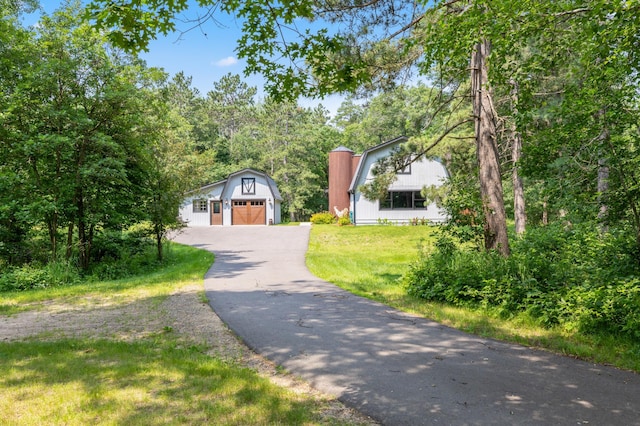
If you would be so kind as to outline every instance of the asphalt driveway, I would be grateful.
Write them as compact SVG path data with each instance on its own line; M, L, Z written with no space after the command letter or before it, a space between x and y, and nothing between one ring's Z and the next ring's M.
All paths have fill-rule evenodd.
M289 227L240 226L232 227L187 228L175 240L216 252L216 261L205 277L205 290L214 310L252 349L306 380L318 389L337 396L341 401L386 425L497 425L518 424L571 425L640 425L640 375L467 334L353 295L312 275L304 265L310 227Z

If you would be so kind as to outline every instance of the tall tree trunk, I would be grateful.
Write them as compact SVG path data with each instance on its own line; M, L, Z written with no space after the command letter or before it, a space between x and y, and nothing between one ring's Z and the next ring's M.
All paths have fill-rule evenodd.
M49 237L50 239L50 246L52 254L52 258L55 259L57 258L57 241L58 219L58 215L55 211L46 219Z
M510 254L505 211L497 145L497 136L492 96L488 82L488 66L487 61L490 51L490 44L488 40L478 43L472 54L471 67L471 83L474 115L476 123L475 132L479 170L479 177L485 223L484 229L485 249L490 250L496 250L506 257Z
M515 231L518 236L525 232L527 219L526 214L523 181L519 174L519 163L522 151L522 139L521 134L517 131L517 126L514 119L512 130L512 176L514 199L514 209ZM512 80L511 82L513 86L512 94L513 110L514 115L518 114L517 108L519 89L518 81Z
M82 139L77 149L76 164L75 188L74 199L76 209L76 213L78 233L78 239L79 261L80 266L83 270L87 270L89 266L89 259L87 233L84 200L82 173L82 169L85 159L86 141Z
M157 223L154 226L154 232L156 240L157 258L159 262L163 261L163 238L165 234L165 228L163 224Z
M601 149L598 161L597 187L598 195L598 201L600 205L598 215L598 219L602 221L606 219L608 208L606 201L606 194L609 189L609 168L606 159L602 153L605 150ZM598 137L598 141L602 146L610 143L610 132L605 122L605 126ZM605 110L600 110L597 116L604 117L605 115ZM604 222L601 228L603 232L608 231Z
M598 167L597 184L598 198L600 205L598 216L599 220L604 220L606 218L608 207L605 201L606 196L605 195L609 188L609 168L605 159L601 157L598 161ZM606 231L605 227L602 229Z
M523 182L518 170L518 162L521 156L522 142L520 134L516 133L513 138L512 145L512 154L513 168L512 175L514 198L514 208L515 230L516 234L520 235L525 232L527 219L526 214Z
M66 258L68 261L71 257L73 253L73 236L74 224L73 220L69 223L68 227L67 236L66 254Z
M88 245L86 227L83 208L81 199L76 205L78 208L78 238L79 260L80 267L84 270L87 270L89 265L88 250Z

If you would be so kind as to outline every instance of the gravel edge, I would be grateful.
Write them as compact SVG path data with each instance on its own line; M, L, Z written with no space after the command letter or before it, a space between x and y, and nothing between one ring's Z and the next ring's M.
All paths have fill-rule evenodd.
M324 424L377 425L375 421L346 406L334 397L323 394L312 387L305 381L283 371L270 361L254 352L242 343L209 306L204 296L202 285L191 284L177 290L166 298L142 298L132 301L121 303L109 297L90 296L68 303L53 301L39 303L36 309L9 316L0 316L0 341L9 342L31 339L48 340L67 338L104 338L122 341L134 341L160 333L174 333L177 339L189 345L201 345L209 356L217 357L249 368L276 384L318 400L323 407L320 415Z

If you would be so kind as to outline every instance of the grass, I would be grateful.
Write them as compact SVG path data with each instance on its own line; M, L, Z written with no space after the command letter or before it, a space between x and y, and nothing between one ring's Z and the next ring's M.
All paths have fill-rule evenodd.
M276 386L249 369L229 364L201 353L195 348L179 348L161 340L133 343L106 341L67 340L54 342L36 342L0 344L0 410L3 414L0 424L62 424L73 425L96 424L221 424L225 425L266 424L312 424L315 402Z
M420 245L433 243L435 228L420 226L374 226L340 227L333 225L313 225L307 258L307 265L313 274L355 294L386 304L403 311L416 314L464 331L482 336L545 349L570 356L640 372L640 347L638 343L607 335L594 336L567 332L563 330L542 328L525 316L508 319L501 318L497 313L486 310L461 308L430 302L407 295L400 280L409 263L417 259Z
M93 296L106 297L112 303L123 303L141 298L166 297L176 288L180 287L187 283L202 280L204 275L215 259L212 253L180 245L168 244L166 251L167 260L151 272L137 276L116 280L82 282L74 285L18 292L8 292L0 293L0 315L11 315L29 310L36 310L43 302L53 300L71 305L76 305L86 303L87 299Z
M398 282L404 272L406 265L417 258L419 245L433 243L434 233L433 228L422 226L418 227L400 226L356 226L340 227L333 225L313 225L307 258L307 264L312 273L353 293L387 303L394 300L403 298L404 292Z
M300 394L276 385L235 361L229 361L207 355L204 345L189 346L174 333L172 326L165 326L162 331L134 342L105 339L64 339L41 341L0 342L0 425L15 425L61 424L72 425L99 424L177 424L261 425L284 424L308 425L315 424L344 424L322 415L329 402L321 397ZM27 310L36 310L45 304L62 302L66 305L80 305L95 296L112 304L125 304L148 298L163 300L177 289L201 282L205 273L213 261L213 254L190 247L173 245L168 254L168 261L151 274L119 280L85 283L64 287L17 293L0 293L0 315L14 315ZM197 298L203 302L207 297L203 291Z

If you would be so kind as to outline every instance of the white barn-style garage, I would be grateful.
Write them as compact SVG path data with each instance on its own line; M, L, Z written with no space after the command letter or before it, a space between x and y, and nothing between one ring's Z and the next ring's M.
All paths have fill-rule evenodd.
M204 186L188 193L179 210L179 214L181 221L190 227L206 226L253 225L264 225L277 224L281 222L281 207L282 199L274 180L265 173L251 169L244 169L228 175L227 179Z

